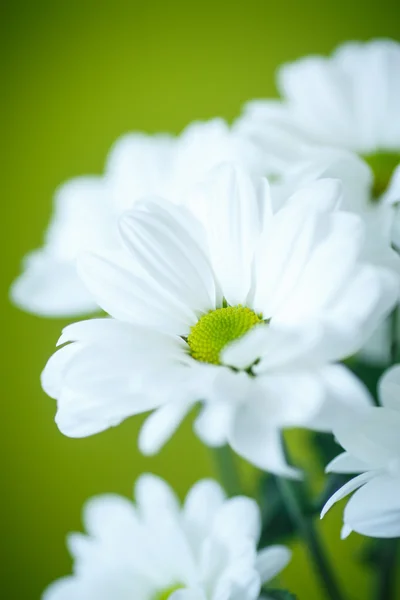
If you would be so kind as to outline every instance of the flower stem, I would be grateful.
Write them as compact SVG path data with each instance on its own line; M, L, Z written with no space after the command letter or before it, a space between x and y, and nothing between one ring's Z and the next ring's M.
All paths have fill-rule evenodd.
M227 444L226 446L218 447L213 449L213 454L220 481L226 492L229 497L241 494L242 492L242 488L236 463L234 454L230 447Z
M396 569L398 546L398 539L395 538L383 540L379 558L380 562L376 594L376 600L390 600L395 598L396 586Z
M329 600L344 600L344 597L340 590L334 574L325 552L322 542L314 525L312 518L304 514L298 496L294 487L295 483L287 478L276 477L282 499L291 518L294 525L297 529L302 538L311 557L314 568L320 580L321 586Z

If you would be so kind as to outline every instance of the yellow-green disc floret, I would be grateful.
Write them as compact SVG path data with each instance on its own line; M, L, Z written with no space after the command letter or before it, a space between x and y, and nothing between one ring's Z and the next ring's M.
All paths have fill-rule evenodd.
M372 192L373 200L377 200L387 189L394 171L400 163L400 152L387 152L381 151L363 157L373 172L374 176L374 182Z
M263 323L262 315L257 314L249 308L239 305L237 306L220 308L209 312L201 317L197 323L192 327L187 340L192 357L200 361L215 364L220 364L220 353L227 344L241 337L254 326Z

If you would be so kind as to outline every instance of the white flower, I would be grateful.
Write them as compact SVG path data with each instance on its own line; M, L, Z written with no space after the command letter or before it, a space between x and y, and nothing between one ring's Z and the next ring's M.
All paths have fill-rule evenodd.
M387 538L400 536L400 364L388 369L381 380L379 388L382 407L371 407L351 423L343 423L334 428L334 435L345 450L327 466L327 472L344 473L361 473L341 488L329 499L321 514L322 518L333 504L354 491L356 491L344 509L344 525L342 531L342 537L349 535L353 530L367 536Z
M238 130L258 142L267 154L269 163L280 175L300 161L317 167L327 161L326 152L332 149L354 152L363 160L365 168L360 188L361 196L356 202L368 213L375 213L378 198L384 207L382 217L386 222L390 215L390 226L393 230L394 241L400 246L399 226L392 204L400 201L400 44L390 40L375 40L367 43L350 42L339 47L331 57L313 56L307 57L282 67L278 74L278 86L284 98L281 102L276 100L256 101L249 104L245 113L236 126ZM379 231L379 222L374 231Z
M49 317L86 314L97 309L96 303L83 285L76 272L76 258L82 250L100 251L104 249L118 251L117 220L121 211L132 207L137 199L145 195L159 194L178 203L183 199L187 188L200 180L209 169L222 161L233 160L246 166L251 173L264 174L266 169L262 155L251 143L229 129L220 118L208 122L191 124L178 138L162 134L153 136L137 133L127 135L118 140L110 154L103 177L82 177L74 179L60 187L55 196L54 212L45 239L44 246L28 255L25 260L22 273L12 286L11 296L15 304L27 311Z
M220 486L212 480L204 480L195 484L188 494L182 508L170 487L161 479L153 475L142 475L137 481L135 489L136 506L123 497L108 495L93 498L85 505L84 518L87 535L76 533L68 535L68 547L74 559L74 574L53 583L44 593L43 600L216 600L222 598L226 600L257 600L261 586L277 575L290 561L290 551L283 546L272 546L257 553L257 545L260 534L260 514L256 502L246 497L226 499Z
M52 356L42 375L44 391L59 401L56 422L63 433L73 437L87 436L117 424L130 415L156 409L143 426L138 443L143 453L157 452L197 401L202 401L203 409L194 426L204 443L214 446L229 443L237 452L260 468L291 476L297 472L286 465L280 442L281 427L302 426L330 430L334 422L370 402L367 391L345 367L333 363L355 352L393 304L398 294L398 278L389 270L360 260L363 243L363 223L357 216L336 210L341 188L336 181L321 180L295 194L280 211L273 213L266 180L260 180L257 188L243 171L221 166L189 201L201 215L197 220L188 209L157 200L143 202L120 220L121 235L130 254L131 265L128 270L103 257L85 256L80 263L80 273L100 306L113 317L80 322L66 327L58 343L65 345Z

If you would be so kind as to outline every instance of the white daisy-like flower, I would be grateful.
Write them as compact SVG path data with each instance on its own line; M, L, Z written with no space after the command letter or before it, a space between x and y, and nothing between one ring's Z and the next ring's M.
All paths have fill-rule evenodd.
M119 251L119 239L117 233L117 221L121 211L131 208L137 199L146 195L158 194L177 203L184 200L187 189L202 179L208 170L221 162L232 160L244 165L253 174L264 175L266 171L263 155L252 143L230 129L222 119L215 119L208 122L192 123L177 137L161 134L152 136L139 133L128 134L116 142L109 155L104 176L80 177L72 180L60 187L55 196L54 210L43 247L29 254L25 259L22 273L13 284L11 294L13 302L24 310L44 316L52 317L85 314L97 310L97 305L76 273L76 258L82 250L115 252Z
M341 488L328 500L321 514L322 518L337 501L356 491L344 509L344 524L341 537L346 537L353 531L372 537L387 538L400 537L400 364L387 370L380 381L379 392L381 407L371 407L351 423L343 423L334 428L334 435L345 450L327 466L327 472L342 473L360 473Z
M53 583L44 593L43 600L221 600L257 600L262 586L277 575L289 562L292 553L284 546L272 546L257 552L261 526L260 512L255 501L245 497L226 499L220 486L212 480L201 480L190 489L182 508L170 487L157 476L146 474L139 478L135 487L136 504L118 495L106 495L93 498L86 504L83 516L88 535L73 533L68 536L68 546L74 560L74 574Z
M201 400L202 410L194 425L197 433L207 445L217 446L229 443L235 451L262 469L291 476L298 473L286 464L280 441L281 427L302 426L331 430L333 423L371 402L365 388L344 366L334 363L354 353L394 303L398 294L398 277L391 270L363 261L363 222L358 216L337 211L341 188L337 181L321 180L297 192L277 213L272 210L267 180L260 180L256 186L243 170L226 165L217 169L187 202L198 211L198 219L186 208L156 200L141 203L120 220L120 232L130 256L129 270L105 257L87 256L80 261L80 274L100 306L112 317L79 322L65 328L58 344L65 345L50 358L41 378L45 391L58 401L56 421L62 433L74 437L88 436L117 424L129 416L154 409L141 430L139 446L143 453L157 453L195 403Z
M368 213L375 215L377 200L383 208L383 220L389 220L394 238L400 248L399 223L396 210L391 205L400 202L400 44L390 40L376 40L366 43L349 42L339 47L331 57L309 56L282 67L278 74L278 87L284 99L280 101L274 100L256 101L249 103L244 115L237 123L237 129L259 143L268 156L269 163L280 175L299 162L307 163L318 170L327 158L328 148L356 153L364 163L363 184L365 191L355 203ZM376 232L382 226L378 222Z

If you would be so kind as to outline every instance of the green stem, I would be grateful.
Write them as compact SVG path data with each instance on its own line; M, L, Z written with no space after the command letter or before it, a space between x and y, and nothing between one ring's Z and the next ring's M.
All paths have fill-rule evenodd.
M325 552L322 542L314 525L312 518L304 514L297 494L294 488L295 483L287 478L276 477L282 499L291 518L294 525L297 529L303 540L312 560L312 563L320 580L321 586L329 600L345 600L341 592L330 564Z
M213 454L220 481L226 492L229 497L241 494L242 492L242 488L237 467L237 466L233 452L228 445L213 449Z
M377 585L376 596L376 600L390 600L396 598L396 569L398 546L398 539L395 538L391 539L383 540L379 558L380 560L380 566Z

